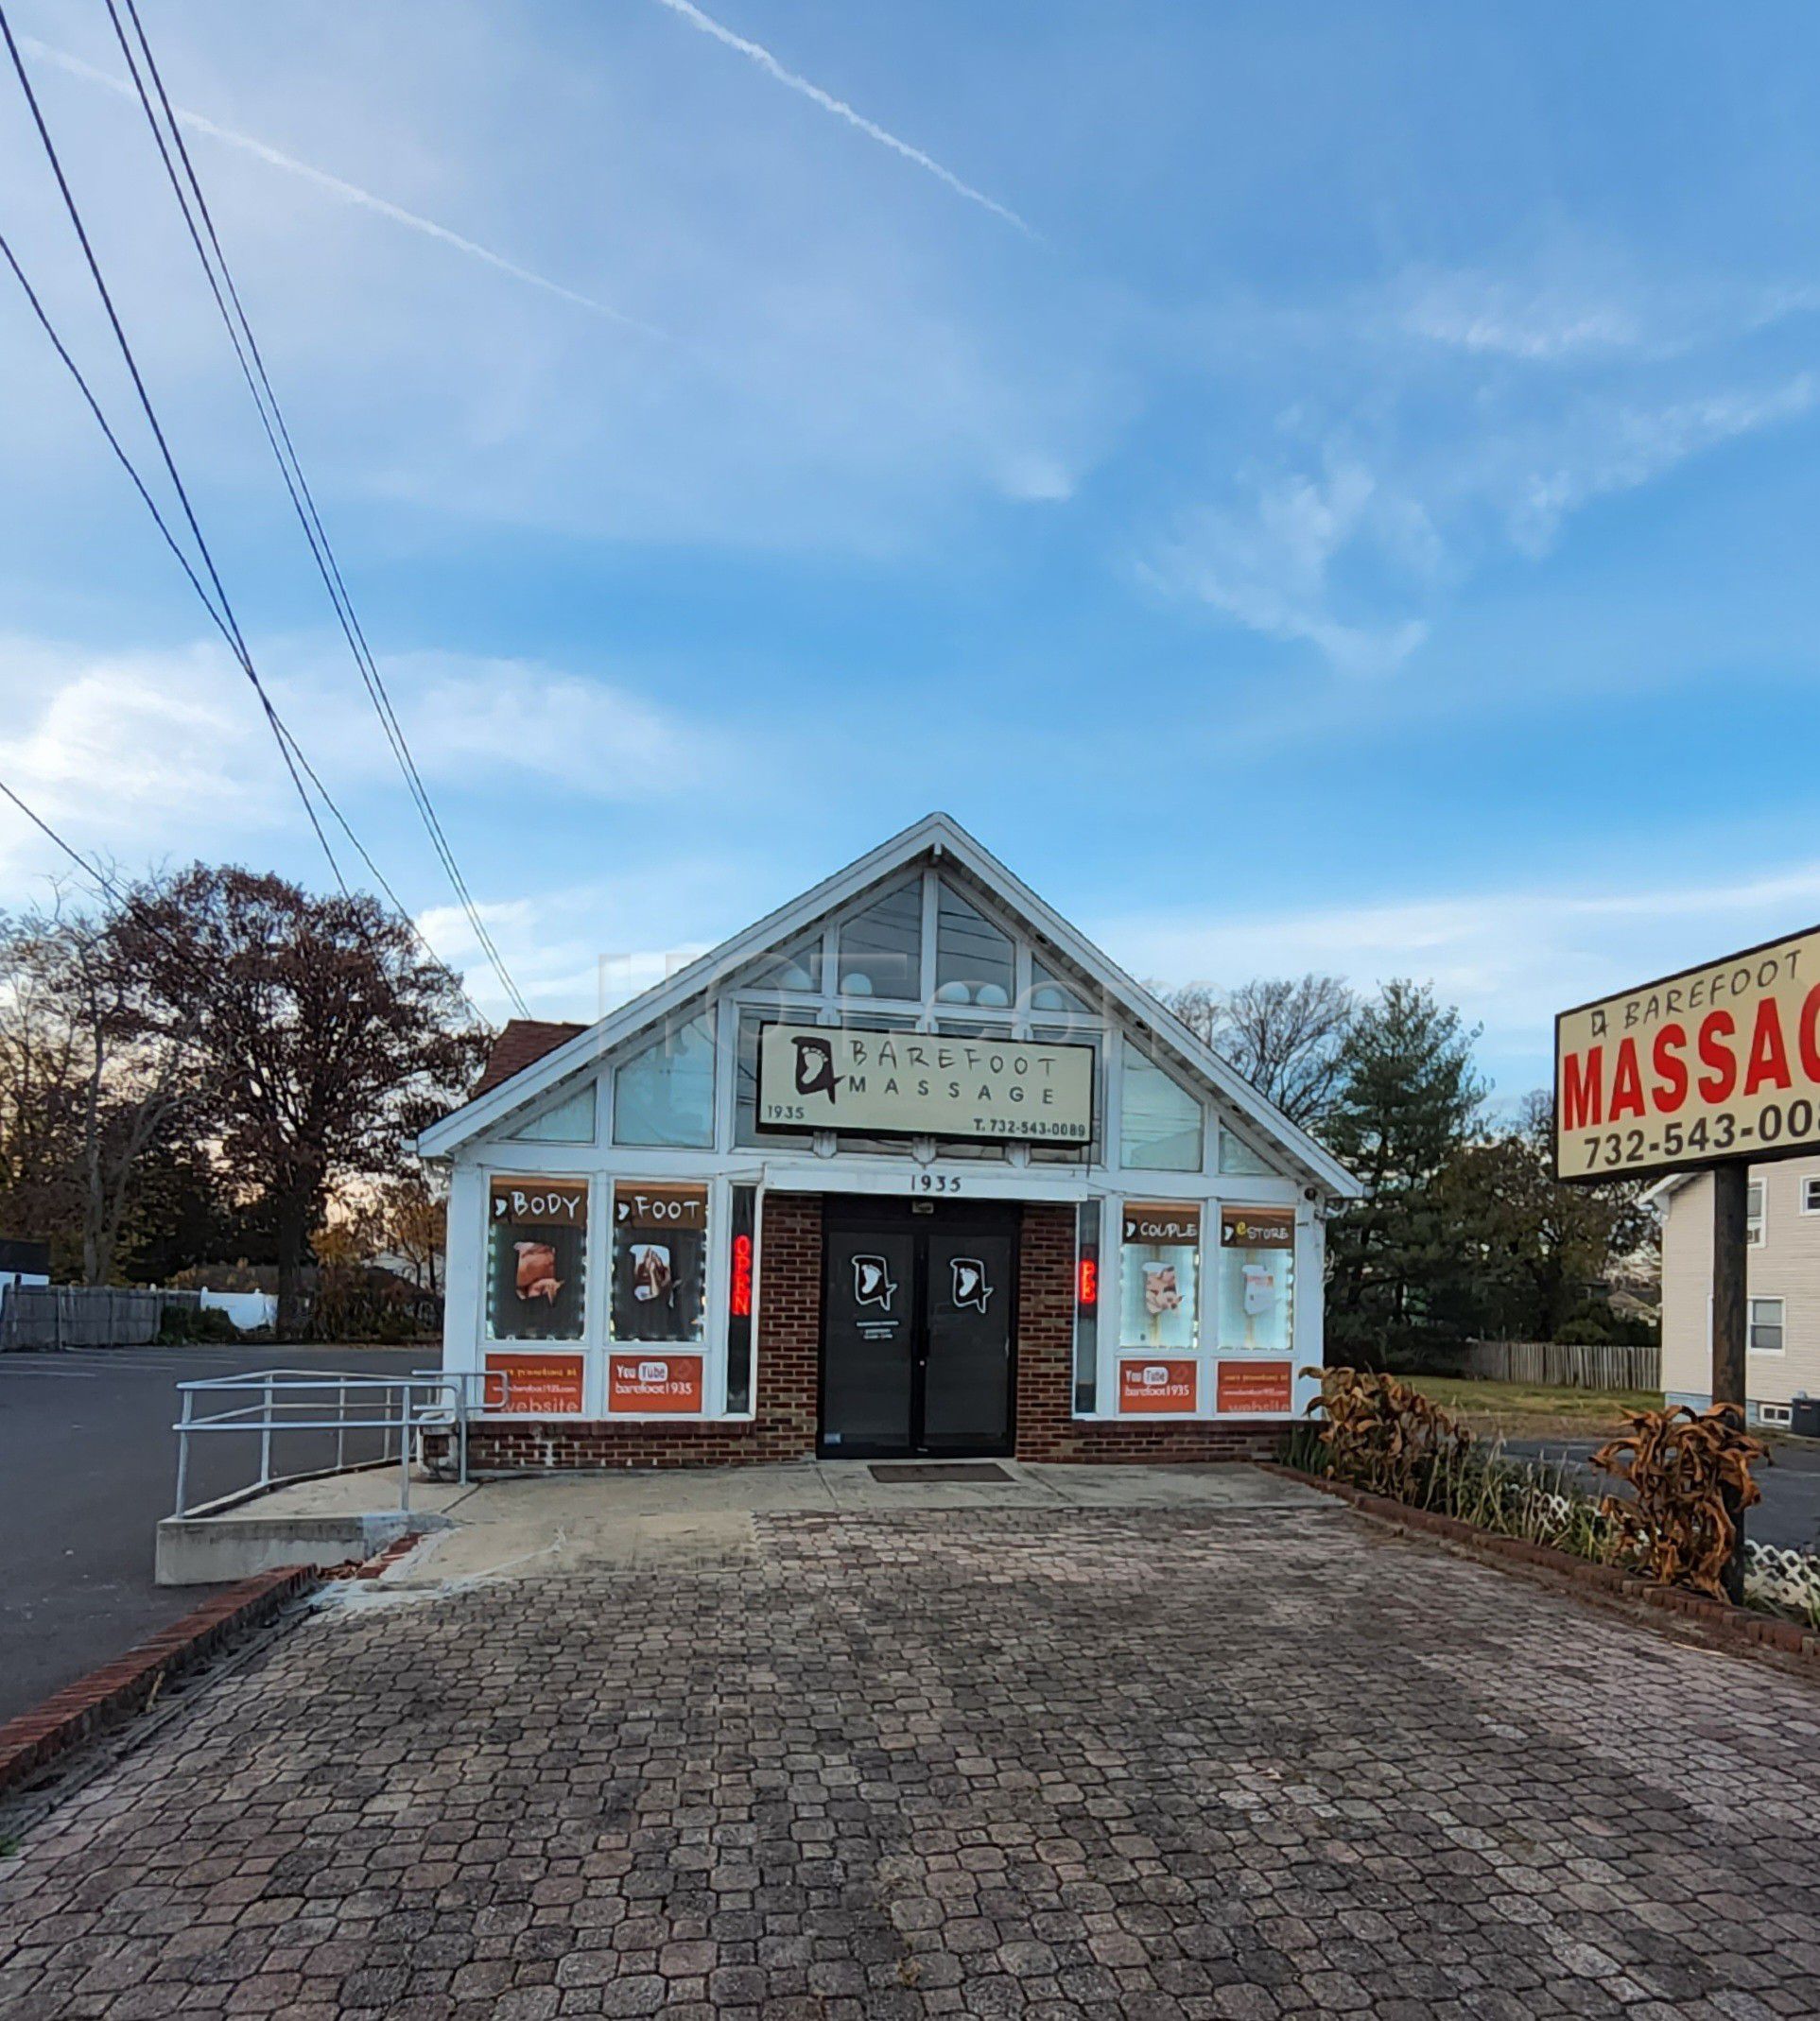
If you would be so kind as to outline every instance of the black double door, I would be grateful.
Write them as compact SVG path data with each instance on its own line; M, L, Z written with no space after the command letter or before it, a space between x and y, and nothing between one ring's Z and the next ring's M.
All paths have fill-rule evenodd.
M832 1198L825 1201L820 1451L827 1459L1009 1454L1013 1438L1013 1370L1017 1252L1015 1206L942 1201L910 1203Z

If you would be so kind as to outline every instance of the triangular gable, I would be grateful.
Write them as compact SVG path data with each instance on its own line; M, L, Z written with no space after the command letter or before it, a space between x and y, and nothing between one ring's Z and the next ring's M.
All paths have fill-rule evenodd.
M830 916L930 857L938 870L949 859L1038 946L1047 943L1066 965L1092 982L1128 1025L1156 1042L1239 1119L1330 1196L1358 1197L1359 1184L1337 1160L1265 1098L1140 983L1128 976L945 813L932 813L625 1004L423 1131L418 1148L425 1156L441 1157L494 1127L532 1099L624 1047L727 976L772 954L782 955Z

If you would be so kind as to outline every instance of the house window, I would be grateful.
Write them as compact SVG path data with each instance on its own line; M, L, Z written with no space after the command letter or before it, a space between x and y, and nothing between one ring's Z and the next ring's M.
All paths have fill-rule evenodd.
M1762 1247L1765 1240L1765 1188L1762 1181L1749 1183L1747 1190L1746 1236L1747 1247Z
M596 1084L590 1082L571 1097L512 1131L511 1135L515 1140L572 1144L593 1143L596 1130Z
M752 978L752 986L799 993L818 992L822 985L822 939L817 935L770 962Z
M703 1183L618 1180L614 1184L611 1289L611 1337L615 1342L690 1343L703 1339L707 1273L708 1187Z
M1802 1182L1801 1200L1803 1214L1820 1213L1820 1177L1805 1177Z
M1014 988L1014 946L1010 937L989 923L970 905L944 885L939 888L937 930L936 1001L943 1004L971 1004L989 1009L1006 1009L1012 1004Z
M1121 1163L1127 1167L1153 1170L1199 1171L1203 1162L1203 1116L1200 1102L1127 1041L1124 1045L1120 1147Z
M617 1146L710 1148L714 1140L714 1036L711 1017L706 1012L671 1029L617 1068L615 1080L614 1141Z
M918 878L893 890L840 927L838 942L839 991L844 995L914 1000L921 995L922 884Z
M491 1340L581 1340L584 1331L588 1182L563 1177L496 1176L490 1181L486 1333Z
M1780 1354L1784 1349L1784 1301L1779 1298L1762 1298L1749 1300L1748 1327L1748 1345L1752 1352Z

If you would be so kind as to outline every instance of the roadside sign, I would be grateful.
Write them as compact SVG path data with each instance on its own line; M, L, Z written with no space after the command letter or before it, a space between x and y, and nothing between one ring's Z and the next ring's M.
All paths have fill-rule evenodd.
M1690 969L1562 1013L1555 1020L1555 1173L1566 1183L1590 1183L1708 1166L1736 1159L1758 1163L1820 1149L1820 927Z

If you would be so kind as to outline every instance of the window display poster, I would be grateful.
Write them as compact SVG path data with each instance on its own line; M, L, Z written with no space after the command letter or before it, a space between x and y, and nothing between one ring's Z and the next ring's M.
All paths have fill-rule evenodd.
M1151 1413L1187 1414L1196 1411L1198 1399L1198 1363L1191 1358L1125 1359L1119 1363L1118 1410L1121 1415Z
M1119 1346L1164 1350L1193 1351L1198 1338L1198 1272L1202 1210L1197 1203L1126 1202L1122 1211Z
M615 1354L609 1356L609 1411L639 1414L661 1413L701 1413L703 1408L703 1357L697 1354L662 1356Z
M1291 1298L1295 1218L1293 1209L1226 1206L1221 1209L1221 1230L1218 1346L1222 1349L1289 1354L1291 1350Z
M1292 1363L1288 1360L1276 1361L1237 1362L1222 1361L1218 1365L1216 1389L1216 1408L1219 1414L1289 1414L1292 1407Z
M705 1183L615 1182L614 1195L614 1247L612 1283L612 1338L616 1341L691 1342L704 1338L708 1189Z
M490 1184L488 1338L494 1339L580 1340L583 1335L588 1186L587 1181L494 1177Z
M581 1414L583 1409L583 1356L580 1354L488 1354L484 1360L487 1376L483 1407L487 1411L541 1416Z

